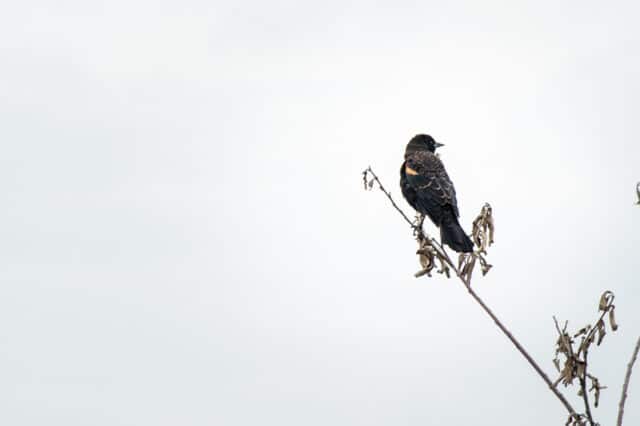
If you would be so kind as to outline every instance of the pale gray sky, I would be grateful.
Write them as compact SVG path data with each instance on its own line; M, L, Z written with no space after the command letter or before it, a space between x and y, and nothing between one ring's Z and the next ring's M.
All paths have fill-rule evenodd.
M4 195L0 224L0 424L14 425L376 425L564 424L563 407L458 283L441 277L413 279L418 266L410 231L380 192L364 193L359 173L370 164L399 200L398 171L406 141L417 132L428 132L448 145L440 152L458 192L462 224L467 230L485 200L494 206L498 239L488 258L496 267L474 286L551 376L553 372L554 314L578 328L594 318L601 292L615 291L620 330L590 355L594 372L607 387L595 416L605 426L614 422L624 371L640 329L637 277L640 209L633 205L640 153L640 46L639 7L633 2L597 2L269 1L68 1L13 2L0 13L0 188ZM640 374L633 380L625 416L627 425L640 424ZM574 389L565 393L580 408Z

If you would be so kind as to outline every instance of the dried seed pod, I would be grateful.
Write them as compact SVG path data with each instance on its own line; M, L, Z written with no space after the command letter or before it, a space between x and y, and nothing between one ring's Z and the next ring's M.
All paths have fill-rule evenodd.
M585 334L589 331L591 327L590 325L586 325L586 326L579 330L573 337L575 338L580 336L581 335Z
M599 346L601 343L606 333L604 321L600 319L596 325L598 334L597 346Z
M431 271L435 265L435 259L436 253L432 246L429 244L428 240L420 237L418 237L419 248L416 252L419 256L419 260L422 270L413 275L417 278L426 275L431 276Z
M487 263L486 259L481 255L483 254L478 254L478 258L480 261L481 268L482 274L483 276L487 274L492 267L492 265Z
M562 381L565 386L572 384L575 377L576 377L575 370L575 362L573 358L568 358L561 373Z
M469 265L468 271L467 282L470 283L471 281L473 270L475 266L476 258L474 255L472 255L468 265Z
M465 253L460 253L458 257L458 269L461 270L462 270L462 266L464 263L467 257Z
M618 328L618 324L616 323L614 311L615 311L615 306L611 306L610 310L609 311L609 320L612 331L616 331Z
M414 276L416 278L418 278L422 276L427 275L430 277L431 277L431 275L429 271L425 269L424 269L415 273Z
M607 311L612 304L614 299L614 294L610 291L606 290L601 296L599 304L599 310L602 311Z
M442 256L438 255L438 259L439 259L441 265L439 270L437 270L438 273L445 274L449 279L450 277L450 269L446 261Z
M588 391L594 391L594 404L597 408L599 404L600 392L601 389L605 389L606 387L601 386L599 382L599 379L589 374L588 376L591 381L591 387Z
M368 188L368 173L369 169L366 169L362 172L363 176L363 181L365 192Z
M486 202L482 208L480 213L473 222L472 233L472 238L479 251L486 253L486 248L493 243L494 225L491 206Z

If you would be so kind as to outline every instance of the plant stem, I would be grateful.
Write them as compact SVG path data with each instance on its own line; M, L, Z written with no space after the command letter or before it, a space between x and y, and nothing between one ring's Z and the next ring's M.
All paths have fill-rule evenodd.
M466 286L469 293L493 320L500 329L514 345L525 358L538 374L545 382L551 390L561 402L570 414L575 416L576 412L571 405L562 394L557 389L546 374L518 341L504 325L500 321L481 299L463 279L463 282Z
M472 289L469 282L462 277L459 271L449 257L442 245L433 238L425 236L421 228L418 228L397 205L388 191L384 189L383 185L373 171L369 166L364 172L366 178L366 173L371 173L374 179L377 183L381 191L385 194L392 204L394 208L398 211L412 228L418 235L429 239L442 257L455 272L458 277L465 286L467 290L472 297L493 320L501 331L502 331L538 374L543 379L550 389L562 403L572 417L578 417L577 413L563 395L559 392L546 374L524 348L506 327L476 293Z
M640 350L640 337L639 337L632 355L632 357L628 365L622 390L621 398L619 404L619 408L617 422L617 426L622 426L622 423L624 411L624 407L627 397L628 388L632 371L633 366L637 358L638 354Z
M588 364L587 359L587 355L588 353L586 349L584 351L584 366L583 373L581 377L579 377L581 389L583 400L585 407L585 412L587 417L589 421L592 426L594 425L594 420L593 420L590 408L586 383L586 374Z

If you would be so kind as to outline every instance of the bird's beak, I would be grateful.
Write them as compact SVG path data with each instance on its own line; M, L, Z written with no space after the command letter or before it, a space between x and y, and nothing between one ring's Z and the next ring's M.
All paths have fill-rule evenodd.
M444 144L437 142L435 142L435 147L437 148L445 146Z

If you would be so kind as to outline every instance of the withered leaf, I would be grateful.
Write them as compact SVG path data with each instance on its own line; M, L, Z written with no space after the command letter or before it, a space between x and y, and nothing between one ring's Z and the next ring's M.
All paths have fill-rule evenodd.
M450 278L450 270L444 259L442 257L438 256L438 258L440 262L441 267L440 268L437 272L439 273L443 273L448 277L446 278Z
M592 333L588 335L587 338L583 338L582 345L581 343L580 349L583 351L588 351L590 346L595 340L595 333Z
M425 275L425 274L431 277L430 271L423 269L423 270L416 272L414 275L415 278L418 278Z
M598 339L596 343L598 347L601 343L606 333L605 329L605 325L603 320L599 320L597 324L596 325L598 333Z
M492 217L490 217L488 221L489 235L489 245L492 245L494 242L494 222Z
M609 311L609 320L612 331L616 331L618 328L618 324L616 323L614 311L615 311L615 307L613 305Z
M572 384L574 377L575 379L574 368L574 363L572 359L568 358L563 369L561 373L563 385L567 386L568 384Z
M588 391L594 391L595 407L598 407L599 403L600 392L601 390L606 388L606 386L601 386L599 382L599 379L589 374L588 377L590 378L591 382L591 387Z
M599 303L599 310L601 311L605 311L607 308L607 303L606 292L602 294Z
M469 266L467 274L467 281L470 285L471 281L473 272L475 264L475 258L474 258L469 262Z
M473 222L472 229L472 238L475 244L478 248L479 252L486 253L487 246L493 243L494 226L492 216L492 207L487 202L482 208L480 213Z
M368 173L369 169L366 169L362 172L363 176L363 181L365 192L368 189L367 186Z
M431 276L431 270L435 267L434 257L435 255L432 247L428 245L428 243L423 240L419 240L419 248L416 252L419 256L419 262L423 269L415 274L413 275L417 278L425 275Z
M571 356L573 340L571 338L567 333L563 331L559 336L556 343L557 346L556 353L562 353L569 358Z
M573 337L575 338L581 335L585 334L590 330L591 326L589 324L579 330Z
M485 263L485 264L481 266L482 270L482 275L485 276L493 266L491 264Z
M461 270L463 264L466 259L466 255L465 253L461 253L459 254L458 263L458 269Z
M602 311L607 311L613 302L614 298L614 296L612 292L607 290L602 295L600 299L599 306L599 310Z

